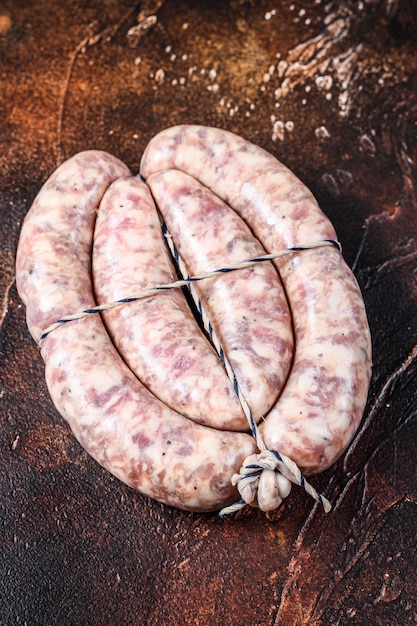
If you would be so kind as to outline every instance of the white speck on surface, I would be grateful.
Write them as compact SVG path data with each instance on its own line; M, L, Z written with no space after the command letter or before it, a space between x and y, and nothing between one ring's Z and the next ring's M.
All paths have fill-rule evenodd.
M340 109L342 113L346 111L348 100L348 93L349 92L345 91L341 93L338 98L338 104Z
M213 68L209 71L208 76L208 78L213 81L216 79L217 75L217 71Z
M165 51L167 54L171 52L172 50L172 46L170 45L168 45L165 47Z
M315 131L315 136L320 139L329 138L330 136L330 134L327 129L324 125L321 126L316 128Z
M342 186L347 189L351 187L353 183L353 178L352 174L348 171L342 169L338 169L336 173L337 173L337 177Z
M376 145L368 134L363 134L360 138L360 147L367 153L372 156L375 156L376 152Z
M176 60L176 54L174 53L170 55L170 61L173 62Z
M262 78L262 80L264 83L268 83L270 81L271 77L272 76L268 73L265 73Z
M325 172L322 176L321 178L326 187L330 189L332 193L336 196L340 196L340 191L339 186L336 180L336 179L331 173Z
M155 80L158 84L162 84L164 81L165 77L165 73L163 69L161 68L160 68L156 71L155 76Z
M273 125L272 130L272 141L276 141L278 138L280 141L284 141L285 135L285 127L284 122L280 120L276 120Z
M294 126L295 126L293 121L292 120L288 120L290 121L285 122L285 130L289 132L292 132L294 130Z
M329 75L325 75L323 76L317 76L315 80L316 87L320 90L324 90L328 91L332 87L333 83L333 78Z
M282 77L288 67L288 63L284 60L283 60L279 62L277 68L279 78L280 77Z

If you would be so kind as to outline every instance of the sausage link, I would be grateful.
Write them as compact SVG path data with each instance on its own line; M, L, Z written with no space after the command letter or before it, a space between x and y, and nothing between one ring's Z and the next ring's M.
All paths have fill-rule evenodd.
M371 341L364 304L356 279L339 252L331 247L323 247L289 255L275 261L285 288L293 318L295 341L294 362L285 389L260 428L266 445L270 450L278 450L291 458L307 473L323 471L341 455L358 428L366 402L371 372ZM165 169L179 169L194 177L225 201L242 217L269 253L318 240L335 239L336 235L332 225L320 209L311 193L291 171L264 150L227 131L200 126L184 125L162 131L149 142L141 161L141 174L146 178Z
M248 425L232 385L217 354L201 331L181 290L173 289L102 313L109 333L120 354L132 370L150 391L174 410L197 422L219 429L246 430ZM148 187L138 178L130 176L117 179L108 189L100 203L95 230L93 250L93 282L98 304L111 302L144 291L148 288L176 281L175 270L163 236L157 211Z
M237 381L256 421L266 414L275 402L285 383L292 359L293 339L290 312L280 279L272 263L262 263L196 283L195 287L232 368ZM264 248L253 236L245 222L219 198L192 177L180 171L170 170L148 177L147 182L170 233L190 275L195 275L244 261L265 254Z
M129 175L130 171L122 162L106 152L90 150L77 154L56 170L43 186L31 207L22 227L16 257L16 279L18 292L26 306L26 316L28 328L37 343L44 329L57 320L91 305L90 296L80 285L79 275L91 274L91 233L94 226L98 204L106 188L119 177Z
M68 422L78 440L95 459L121 480L151 497L183 509L205 511L213 510L235 498L236 492L231 483L231 476L246 455L253 454L255 447L253 439L247 434L220 431L197 424L175 412L154 396L134 375L120 357L110 340L99 315L90 315L83 319L66 323L45 337L40 350L45 363L47 385L56 408ZM24 221L18 246L16 268L19 293L26 304L28 324L35 339L39 340L42 330L57 319L80 308L95 306L90 265L95 215L100 201L106 189L113 180L129 174L129 170L115 158L102 152L91 151L77 155L61 165L42 188Z

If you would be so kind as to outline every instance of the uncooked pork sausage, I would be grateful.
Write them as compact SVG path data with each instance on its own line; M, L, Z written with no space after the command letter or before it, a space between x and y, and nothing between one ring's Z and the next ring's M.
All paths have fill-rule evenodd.
M243 431L249 427L232 385L214 349L201 331L181 290L173 289L142 300L132 302L123 307L106 311L103 315L109 333L121 356L146 387L168 406L189 418L212 428ZM107 303L145 290L150 287L173 282L176 278L172 260L162 233L160 221L148 187L139 178L130 176L117 179L107 190L100 204L95 230L93 250L93 281L98 304Z
M53 323L79 311L96 307L95 290L99 301L133 295L120 292L116 284L130 261L134 264L135 281L125 277L122 287L136 292L148 286L150 278L165 282L174 275L163 248L160 232L156 235L156 214L145 184L133 178L127 167L106 152L85 151L61 165L40 191L23 224L16 260L17 288L27 308L27 323L36 342L40 340L49 391L57 409L69 423L77 439L95 459L124 482L151 497L186 510L211 511L229 504L236 496L236 473L260 457L254 439L247 433L221 429L248 429L216 359L212 375L222 389L218 397L200 396L195 407L178 394L173 380L181 369L169 364L172 387L164 396L161 371L157 382L131 355L128 313L105 313L109 335L99 315L93 314L63 324L54 332L44 332ZM283 340L282 363L274 364L275 355L261 348L269 364L264 373L268 398L251 397L266 450L263 459L286 455L308 474L325 470L342 454L358 427L366 401L371 371L371 342L365 310L359 287L336 245L321 245L279 257L259 272L263 286L255 301L263 304L266 284L272 285L277 306L284 316L273 332ZM186 196L175 191L176 179L212 199L218 211L239 230L249 232L254 251L273 253L337 238L331 224L319 208L311 193L287 168L262 149L227 131L199 126L178 126L161 132L148 144L141 162L141 177L152 186L157 202L171 176L174 192L164 210L171 229L176 230L175 200ZM135 309L153 313L141 318L142 337L154 356L164 343L158 338L146 341L146 328L151 329L160 305L159 328L170 321L188 326L181 340L190 342L198 326L185 309L169 317L162 294ZM288 472L284 467L282 478L269 468L264 470L257 487L245 482L246 499L266 510L276 506L289 491ZM133 207L147 209L134 225L146 240L142 274L129 246L130 236L126 224L109 228L110 216L121 197L131 220ZM181 231L190 220L199 228L199 246L207 246L196 208L175 232L176 243L190 263L190 240L182 242ZM112 263L105 239L111 244L113 233L117 246L123 246L127 265ZM199 291L211 316L216 316L216 299L202 284ZM260 370L249 375L245 365L240 384L251 399L249 380L259 381ZM218 251L237 251L240 247L219 232ZM220 405L227 407L228 418L217 415L209 428L207 414L213 409L221 412ZM208 362L215 357L210 347L201 348L201 337L195 340ZM165 302L184 305L182 295L172 292ZM268 294L263 315L274 319ZM154 268L149 260L157 245L160 252ZM114 271L113 286L106 287L106 272ZM239 279L232 279L228 305L233 309L232 287ZM92 248L97 210L96 248ZM211 385L211 370L201 386ZM293 332L294 352L288 372ZM206 414L197 404L207 400ZM92 256L96 285L92 283ZM193 269L200 271L201 256ZM181 362L181 341L176 347ZM290 329L287 302L293 323ZM214 263L228 259L219 255ZM236 300L245 302L244 292ZM203 255L210 256L209 244ZM272 269L274 278L265 278ZM250 333L260 330L253 324Z
M253 439L248 434L217 430L199 425L175 412L152 394L134 375L120 357L110 340L99 316L91 315L83 319L67 323L45 337L40 348L45 363L47 384L55 406L68 422L79 442L102 465L127 484L156 499L187 510L210 511L234 499L236 492L231 483L231 476L245 456L256 451ZM89 151L77 155L60 166L40 191L23 224L17 254L17 284L20 295L27 306L27 322L34 338L38 341L44 329L52 322L82 308L95 306L91 278L91 256L95 216L100 201L106 189L115 179L129 174L128 169L118 160L103 152Z
M342 453L358 428L366 402L371 372L371 339L363 300L355 277L335 247L321 247L285 256L275 261L283 282L291 308L295 339L294 362L284 391L260 427L267 448L280 451L295 461L306 474L322 471L331 465ZM311 241L334 240L336 236L333 226L318 206L311 193L288 168L262 149L227 131L203 126L181 125L162 131L149 142L141 161L141 174L145 179L155 173L169 169L180 169L198 180L230 205L246 222L268 252L299 246Z
M285 383L291 363L293 348L293 335L288 304L278 274L271 262L255 265L196 283L196 288L212 325L228 358L236 378L255 418L265 416L276 401ZM178 251L182 257L190 275L197 275L212 270L241 262L265 254L265 250L252 234L244 221L221 200L192 177L179 171L171 170L149 177L147 181Z

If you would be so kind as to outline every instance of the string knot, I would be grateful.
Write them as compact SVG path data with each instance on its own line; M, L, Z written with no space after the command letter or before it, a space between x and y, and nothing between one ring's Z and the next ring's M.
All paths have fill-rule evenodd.
M239 471L232 476L231 482L238 490L242 500L220 510L220 517L228 517L248 505L256 507L265 512L274 510L280 506L283 499L287 497L291 491L292 483L300 485L317 501L321 503L326 513L330 510L331 506L328 500L314 489L306 480L296 464L288 457L274 450L264 450L259 453L251 455L245 459Z

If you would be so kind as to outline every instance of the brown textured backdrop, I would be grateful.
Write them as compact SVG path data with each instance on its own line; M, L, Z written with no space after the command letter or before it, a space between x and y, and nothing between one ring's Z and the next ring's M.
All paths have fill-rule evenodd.
M0 192L1 196L0 335L0 625L66 625L110 626L151 625L275 626L384 625L417 623L417 479L416 475L417 409L417 225L417 4L411 0L376 0L329 2L322 0L174 1L86 0L4 0L0 5ZM42 182L62 160L85 148L107 149L136 170L146 142L160 129L183 121L224 127L260 144L286 163L312 190L337 229L347 261L354 269L364 294L373 337L374 371L368 406L358 434L343 459L313 482L332 500L335 509L327 516L296 488L281 514L269 517L256 512L240 522L223 522L214 515L193 515L166 507L134 492L105 472L81 449L53 407L45 388L42 360L26 329L24 311L14 287L14 259L20 224Z

